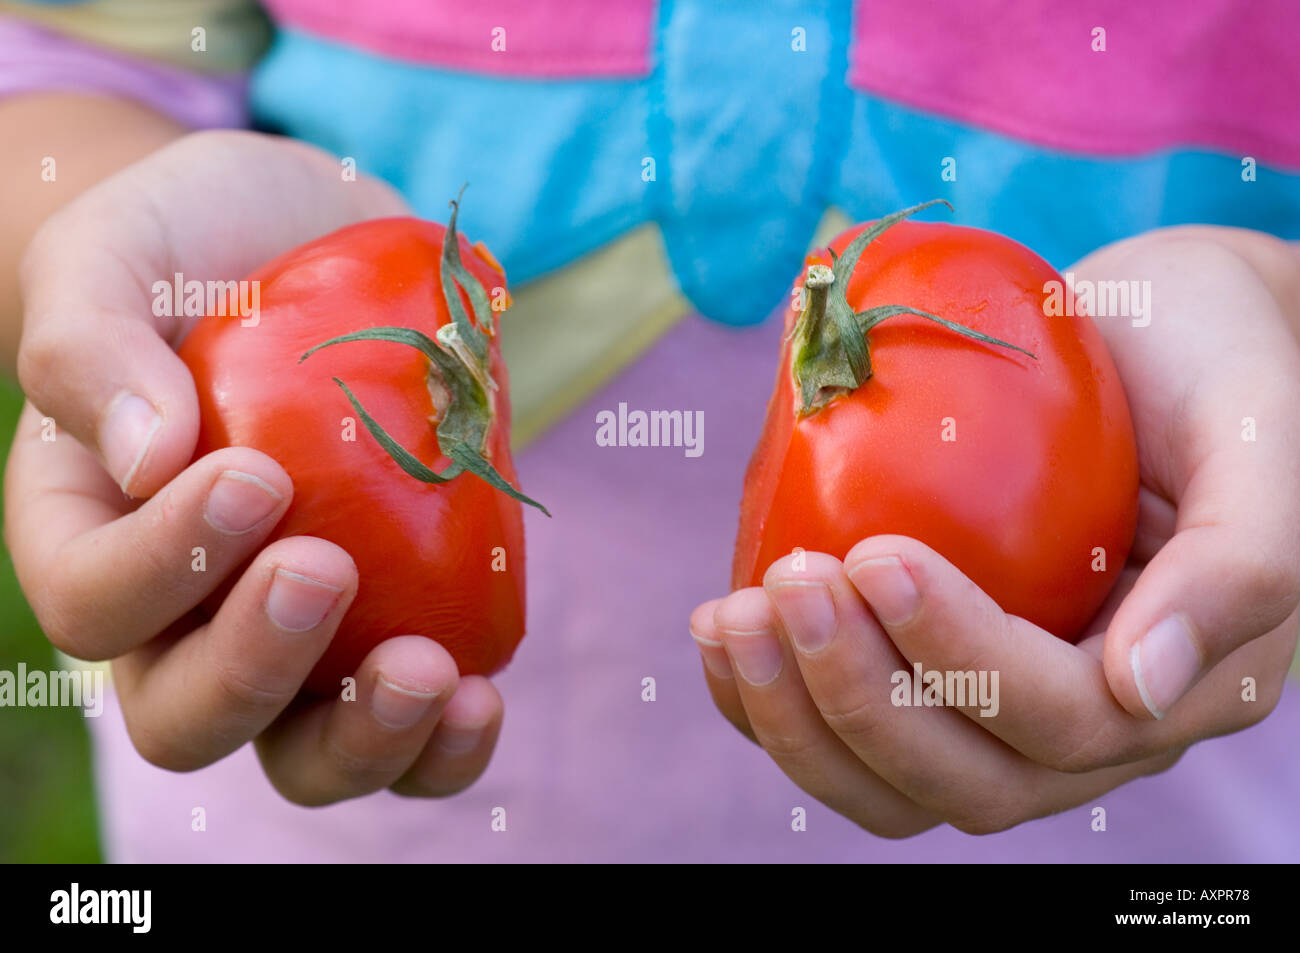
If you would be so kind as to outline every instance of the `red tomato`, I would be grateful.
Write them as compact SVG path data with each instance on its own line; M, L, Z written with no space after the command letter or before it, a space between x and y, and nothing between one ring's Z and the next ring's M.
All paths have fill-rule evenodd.
M272 538L310 534L334 542L351 554L359 571L359 591L327 651L305 684L312 694L333 694L375 645L395 635L416 634L435 639L451 653L462 673L492 673L508 662L524 632L524 538L520 503L469 471L439 484L411 476L379 442L386 434L434 471L461 464L448 458L454 448L466 462L474 450L499 480L516 481L509 450L510 421L507 378L486 294L504 300L504 274L486 250L459 237L444 251L445 227L405 217L352 225L283 255L248 277L260 283L260 316L248 327L237 317L208 316L200 320L179 351L193 373L200 402L201 426L196 457L233 444L257 448L278 461L292 478L295 498ZM387 340L350 340L302 357L313 348L339 336L391 325L420 332L438 349L443 371L416 347ZM443 286L451 262L469 269L448 282L467 319L458 337ZM486 359L479 368L454 356L466 341ZM452 417L469 442L456 442L441 425ZM476 307L466 288L474 281L486 292Z
M847 255L829 294L855 314L880 305L907 305L1032 352L1034 358L996 343L972 339L923 317L901 313L858 335L869 344L869 375L857 386L843 379L847 358L830 330L800 351L813 308L786 313L787 335L762 434L747 471L732 577L733 588L760 584L769 565L798 547L843 558L858 541L876 534L901 534L921 540L951 561L1006 610L1073 641L1095 614L1125 563L1137 525L1138 471L1134 433L1122 385L1102 339L1088 317L1046 317L1044 284L1062 280L1052 267L1021 245L991 232L943 224L899 222L870 241L855 267ZM801 383L831 383L806 407L793 362L800 359ZM840 254L868 225L856 226L830 246ZM814 267L831 264L831 255L810 255L802 282ZM816 360L817 341L823 341L828 359Z

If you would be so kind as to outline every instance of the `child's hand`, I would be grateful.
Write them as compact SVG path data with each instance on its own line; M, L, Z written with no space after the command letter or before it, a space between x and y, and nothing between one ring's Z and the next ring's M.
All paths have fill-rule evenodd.
M344 181L338 161L298 143L245 133L201 133L178 141L100 184L51 218L31 242L22 268L25 314L18 370L28 398L6 472L6 537L20 581L49 639L64 652L83 659L113 659L114 678L131 738L147 760L175 771L201 768L254 739L268 778L291 801L319 805L387 787L411 795L442 795L464 788L483 772L503 716L501 699L486 678L459 676L447 651L417 634L388 641L371 652L357 673L357 701L294 702L301 684L329 642L357 587L356 570L348 554L325 540L297 536L260 549L294 493L289 477L273 459L249 448L224 448L187 467L196 444L198 411L193 381L173 350L189 322L153 316L151 285L181 272L187 280L234 279L286 250L359 219L409 213L397 195L375 180ZM195 608L249 557L255 557L210 621ZM206 572L191 572L192 548L206 548ZM42 417L53 418L57 438L43 441Z
M869 830L890 837L908 836L945 821L969 833L993 832L1088 801L1133 778L1167 769L1195 741L1243 729L1265 717L1277 703L1296 644L1300 575L1300 351L1279 303L1278 283L1227 249L1251 244L1240 232L1221 243L1205 232L1170 230L1107 248L1074 268L1078 279L1150 279L1154 317L1147 328L1118 317L1097 319L1124 381L1137 431L1142 479L1140 521L1133 553L1115 591L1077 647L1002 611L944 558L913 539L884 535L862 541L841 561L807 553L805 571L795 571L790 556L772 565L761 589L746 589L698 607L690 618L716 704L739 729L758 742L802 789ZM890 675L916 662L926 670L999 672L997 716L982 718L978 708L894 707ZM1271 260L1289 262L1291 282L1300 272L1293 249L1261 237Z

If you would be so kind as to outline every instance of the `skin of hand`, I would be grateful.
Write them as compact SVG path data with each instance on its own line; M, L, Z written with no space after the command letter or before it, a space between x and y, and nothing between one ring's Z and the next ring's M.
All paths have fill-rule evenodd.
M863 540L841 560L809 552L801 572L792 556L774 563L760 588L743 589L697 607L690 620L712 696L722 713L755 742L806 792L873 833L899 839L945 822L971 834L991 833L1089 801L1134 778L1166 770L1192 743L1255 725L1276 707L1296 647L1300 597L1300 354L1296 330L1300 326L1300 254L1284 242L1253 233L1200 227L1164 230L1106 247L1072 268L1077 280L1150 280L1152 318L1145 328L1121 317L1096 318L1125 385L1137 434L1141 479L1139 524L1132 554L1107 602L1077 644L1067 643L1000 608L939 554L912 538L882 535ZM894 707L891 675L918 662L928 670L999 672L999 711L983 718L978 707ZM1254 419L1255 440L1245 439L1247 417Z
M52 216L33 237L20 268L25 313L17 368L27 399L5 473L6 539L20 583L51 642L72 657L112 661L114 682L132 741L147 761L183 772L212 763L253 740L270 783L292 802L316 806L386 788L412 796L443 796L465 788L483 772L494 748L503 713L502 700L487 678L461 677L447 651L417 634L392 639L374 648L357 671L356 701L300 699L301 684L330 641L358 586L355 566L346 552L321 538L293 537L262 546L293 498L292 481L272 458L248 447L218 450L191 464L199 425L195 384L174 349L195 319L153 316L151 286L180 272L198 280L238 278L285 251L357 220L410 213L389 187L365 176L345 182L339 161L299 142L245 132L204 132L183 137L98 184ZM255 556L211 618L197 608L233 571ZM189 571L194 546L206 547L207 572ZM55 440L42 440L44 416L54 420Z
M185 134L185 128L148 107L127 99L74 92L46 92L0 97L0 200L4 225L0 232L0 370L13 377L21 325L21 304L18 285L18 263L33 234L51 214L102 179Z

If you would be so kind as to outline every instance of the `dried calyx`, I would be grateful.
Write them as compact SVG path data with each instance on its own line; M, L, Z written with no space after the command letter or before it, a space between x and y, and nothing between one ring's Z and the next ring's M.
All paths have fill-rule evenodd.
M494 418L497 386L490 373L488 337L495 334L494 315L485 289L461 262L456 227L460 196L450 203L452 213L444 236L440 267L440 282L452 322L438 329L434 339L412 328L376 327L333 338L306 351L299 363L322 348L355 341L385 341L414 347L429 359L428 386L436 414L432 416L441 452L452 461L438 474L399 444L366 410L345 382L334 378L373 437L405 472L424 483L444 484L467 471L505 493L550 515L548 509L511 486L486 457L488 434ZM463 305L462 289L471 301L473 320Z

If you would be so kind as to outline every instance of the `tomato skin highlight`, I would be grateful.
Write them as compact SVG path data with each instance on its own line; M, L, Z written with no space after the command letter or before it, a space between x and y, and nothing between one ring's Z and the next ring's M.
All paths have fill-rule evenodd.
M793 379L791 334L800 312L789 308L776 386L746 475L731 587L759 586L769 565L798 548L844 557L862 538L895 533L920 540L952 562L1007 611L1070 641L1076 639L1100 607L1126 560L1137 528L1138 462L1133 428L1122 384L1100 334L1087 316L1046 316L1044 284L1062 277L1033 252L998 234L962 226L905 221L891 227L869 244L850 280L846 298L855 313L877 305L906 304L1027 349L1038 359L962 336L917 316L901 315L883 322L868 333L872 375L858 388L805 417L797 417L799 395ZM830 246L840 253L866 224L843 233ZM1104 551L1105 570L1094 571L1098 546ZM808 264L832 259L810 256Z
M524 542L521 504L467 472L441 485L425 484L405 473L368 432L334 377L346 382L369 413L405 448L438 472L450 462L440 453L428 380L429 359L412 348L384 341L358 341L322 349L300 364L304 352L331 338L371 327L404 326L431 336L451 320L443 295L438 266L446 228L412 218L392 218L354 224L287 253L247 276L260 284L260 314L256 325L242 326L239 316L201 318L178 351L196 380L201 422L195 459L226 446L249 446L268 454L284 467L294 483L294 500L268 541L303 534L337 543L353 557L359 573L359 590L331 643L305 683L309 694L334 695L373 647L392 636L418 634L440 642L453 656L462 674L491 674L506 665L525 631ZM489 369L498 386L484 454L507 480L518 485L509 450L510 412L507 374L496 336L489 339ZM458 235L461 260L488 292L505 285L504 274Z

